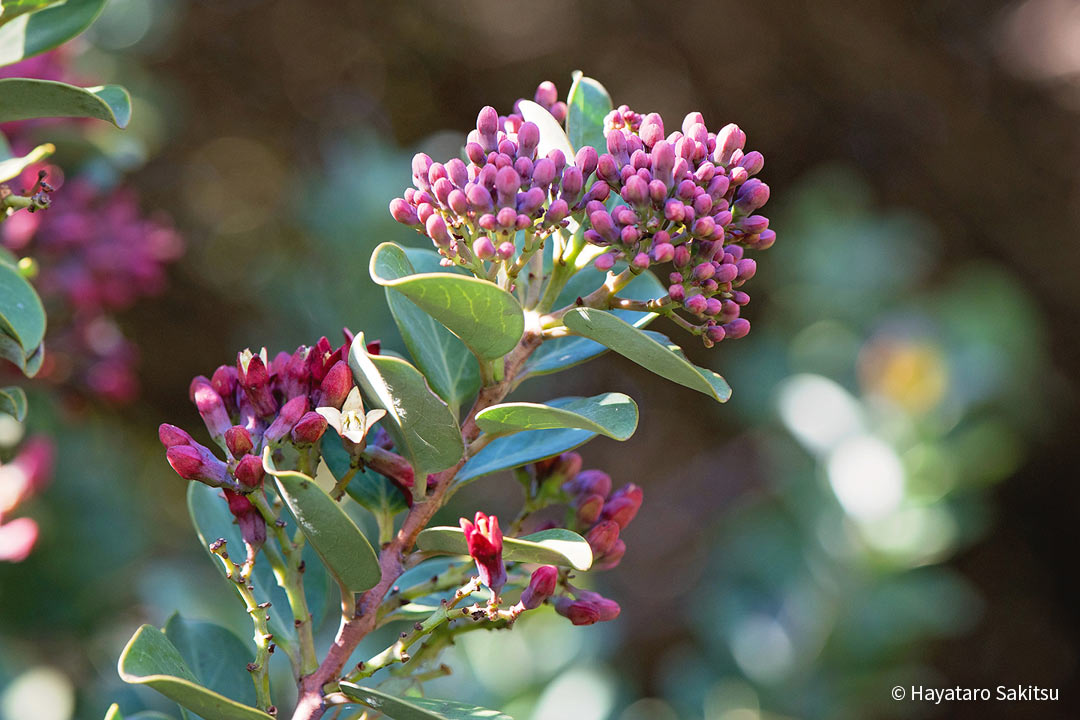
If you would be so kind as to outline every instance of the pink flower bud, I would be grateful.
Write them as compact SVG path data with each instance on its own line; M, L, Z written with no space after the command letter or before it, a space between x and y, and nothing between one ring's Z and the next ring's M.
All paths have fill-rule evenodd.
M751 176L755 175L763 169L764 163L764 157L759 151L751 151L743 156L739 161L739 166L743 167L747 172Z
M490 238L486 236L482 236L473 243L472 249L475 255L482 260L491 260L496 254L496 250L494 245Z
M594 560L591 570L598 571L610 570L619 565L626 552L626 547L625 543L622 539L618 539L612 547L599 561Z
M683 306L690 312L696 314L703 314L707 308L707 300L704 296L699 294L686 299Z
M756 263L753 259L745 258L738 261L736 264L738 274L737 278L744 281L753 277L756 272Z
M610 253L604 253L596 258L594 261L594 267L601 272L605 272L611 270L615 263L615 256Z
M738 339L747 335L750 330L750 325L749 321L743 318L738 318L724 325L727 337L734 339Z
M592 549L594 557L602 557L612 548L614 544L619 538L620 527L617 523L610 520L606 520L598 523L586 533L585 538Z
M517 131L517 138L519 149L519 156L529 158L533 157L540 139L539 129L533 122L524 122Z
M589 469L577 473L561 485L563 490L572 496L584 496L598 494L605 497L611 493L612 481L609 474L599 469Z
M227 466L204 447L194 444L192 445L178 445L168 448L166 456L169 463L177 473L184 479L198 481L216 487L220 487L227 484Z
M576 592L578 598L576 602L589 603L596 609L599 621L604 622L614 620L620 614L621 609L618 603L603 596L598 593L588 591L580 590Z
M709 341L715 343L721 342L726 336L726 332L723 327L719 325L711 326L706 329L705 334Z
M263 435L264 439L267 443L277 443L288 434L303 415L310 409L308 400L306 396L298 396L285 403Z
M318 442L326 431L328 424L327 420L317 412L311 411L304 414L301 418L294 426L291 432L293 442L298 445L312 445Z
M477 119L476 126L481 144L483 145L484 150L489 152L495 149L498 129L498 113L492 106L486 106L480 110Z
M236 479L242 484L248 487L258 487L262 483L265 473L261 459L253 455L244 455L238 464L234 472Z
M261 547L266 539L266 527L264 518L251 503L247 496L228 490L224 490L229 509L236 519L244 542L256 548Z
M426 221L425 230L430 239L439 247L448 247L452 241L448 228L444 219L440 215L432 214Z
M170 424L164 423L159 426L159 438L162 444L167 448L191 444L194 440L187 432L180 428Z
M713 279L718 283L727 283L733 281L737 276L739 272L738 267L734 264L722 264L717 267Z
M649 113L642 120L638 133L643 143L648 147L652 147L657 143L663 140L665 136L663 122L659 114L655 113Z
M682 303L685 298L685 287L681 284L673 284L668 289L668 295L673 301Z
M495 180L495 186L498 197L498 205L501 207L514 207L516 194L520 187L521 179L516 170L511 167L504 167L497 172Z
M546 109L548 109L558 101L558 94L556 86L550 81L542 81L537 88L534 97L534 101Z
M225 432L225 441L230 453L234 458L238 459L252 452L253 448L253 442L250 434L248 430L241 426L233 426Z
M270 377L264 361L261 355L245 351L238 354L237 369L238 382L243 389L251 403L253 409L259 416L264 417L273 414L277 406L272 396L269 384Z
M538 607L554 594L557 585L558 571L554 566L546 565L538 568L532 573L529 584L522 593L520 601L525 610L531 610Z
M716 142L716 148L713 156L714 160L717 164L727 166L731 160L732 155L736 149L741 150L745 144L746 136L744 132L735 124L728 124L717 133Z
M625 529L636 515L643 501L643 490L634 484L630 483L622 487L611 496L605 505L601 516L602 520L609 520L616 523L621 529Z
M575 502L576 512L578 522L583 525L589 525L595 523L599 519L605 500L605 496L598 494L580 496Z
M650 254L654 262L662 264L672 261L675 253L675 249L673 245L669 243L658 243L653 245Z
M475 523L463 518L459 522L464 533L470 556L474 559L481 582L492 590L493 594L498 595L507 579L506 569L502 559L503 536L496 516L490 516L478 511L475 516Z
M500 244L496 250L498 257L504 261L511 259L515 254L516 248L513 242L507 241Z
M419 221L415 209L402 198L394 198L389 205L389 210L394 220L400 223L411 226L419 226Z
M208 380L200 376L192 383L192 396L199 413L212 437L216 439L221 438L225 432L232 424L222 398L213 388Z

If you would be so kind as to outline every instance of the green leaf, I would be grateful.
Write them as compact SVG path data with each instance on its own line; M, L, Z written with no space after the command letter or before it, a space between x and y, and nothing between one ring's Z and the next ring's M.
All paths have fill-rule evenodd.
M391 481L373 470L368 468L355 473L346 488L346 494L378 517L387 514L392 515L407 509L407 505L401 493ZM341 480L352 468L352 457L343 447L340 437L333 428L329 427L322 437L320 449L323 459L331 473L337 480Z
M378 558L367 539L353 521L333 499L308 476L294 471L280 471L274 465L269 447L263 454L264 470L275 478L277 488L302 532L319 555L330 572L342 586L352 592L361 592L377 584L381 576Z
M11 64L46 51L63 43L80 34L95 21L108 0L67 0L63 4L20 17L0 27L0 66Z
M724 378L714 372L692 365L680 354L650 337L643 332L608 312L583 307L570 310L563 318L566 327L576 334L596 341L662 377L707 395L719 402L725 402L730 398L731 389Z
M523 379L561 371L585 362L603 354L607 349L600 344L586 338L568 336L544 341L542 345L534 351L522 369ZM554 307L565 307L601 286L607 274L590 267L577 272L560 294ZM618 295L635 300L648 300L663 297L667 291L652 272L643 272L632 280ZM613 310L612 314L639 328L645 327L658 316L654 313L643 313L625 310Z
M477 360L462 341L400 291L387 287L385 291L389 308L405 343L418 368L422 371L434 391L444 399L456 416L461 406L479 390L481 380ZM404 250L394 244L384 248L379 271L381 276L394 280L420 273L446 273L439 263L440 256L432 251L414 249Z
M509 716L493 710L451 701L414 697L399 697L371 688L364 687L348 682L340 682L341 690L348 696L368 707L376 710L392 720L514 720Z
M376 248L370 261L370 272L373 282L401 293L422 310L432 316L463 341L478 357L489 360L503 357L515 347L524 332L524 315L521 307L512 295L490 282L469 276L446 272L407 274L407 259L402 248L392 243L383 243Z
M51 144L44 144L35 148L29 153L21 157L11 157L0 161L0 183L16 177L29 166L42 160L50 156L55 150L55 146Z
M568 164L573 165L575 160L575 150L562 127L549 111L533 101L523 100L518 103L518 110L524 121L532 122L538 126L540 138L536 153L538 158L546 157L551 150L558 149L562 151Z
M18 272L17 268L6 263L0 263L0 330L12 338L22 349L25 357L29 357L43 341L46 325L45 311L36 292L29 282Z
M192 482L188 484L187 499L189 513L202 546L224 578L224 566L209 552L209 545L220 538L225 539L230 550L237 552L244 548L241 534L220 491L198 482ZM292 618L284 591L279 591L269 564L261 558L255 565L250 583L254 588L255 597L261 602L270 601L272 606L268 609L270 630L280 645L294 645L296 637ZM309 581L308 577L314 570L310 566L304 574L305 587ZM231 587L234 582L227 580Z
M200 685L176 648L162 632L150 625L143 625L136 632L122 652L117 668L121 678L128 683L148 686L201 716L215 720L268 720L270 716L254 708L243 705Z
M573 71L573 82L568 95L567 135L573 147L579 149L585 146L593 146L600 155L608 151L604 132L604 119L613 108L611 97L603 85L594 79L584 76L581 71Z
M521 466L558 455L574 448L594 438L597 433L581 429L551 429L547 430L534 430L518 433L512 436L498 438L489 443L468 460L456 476L456 483L464 483L489 474ZM564 403L572 402L575 398L562 398L549 401L550 406L562 407Z
M114 85L84 88L53 81L18 78L0 79L0 122L49 117L89 117L109 122L120 128L127 127L131 114L130 97L124 88Z
M568 566L584 572L590 568L593 560L591 548L585 539L572 531L562 528L554 528L518 538L503 537L503 559L507 561ZM417 537L416 546L423 552L437 554L470 555L464 535L460 527L438 526L424 529Z
M0 26L8 23L21 16L42 10L52 5L55 5L65 0L0 0Z
M247 705L255 705L256 697L251 677L246 666L254 660L253 652L244 642L229 630L210 622L186 620L175 612L168 620L164 629L165 636L177 650L197 682L212 691Z
M492 435L506 435L523 431L565 428L575 428L587 430L621 441L627 440L636 429L638 420L638 408L632 398L620 393L607 393L585 398L566 398L569 402L558 407L545 404L518 402L505 403L489 407L477 414L476 421L481 430Z
M21 422L25 419L27 411L27 399L25 393L21 388L14 386L0 388L0 412L13 416L17 420Z
M464 448L456 418L445 402L430 389L421 373L404 360L384 355L371 355L367 352L363 334L359 333L351 346L349 363L367 404L387 412L381 423L394 440L397 448L413 466L415 476L421 483L427 475L453 466L463 456Z

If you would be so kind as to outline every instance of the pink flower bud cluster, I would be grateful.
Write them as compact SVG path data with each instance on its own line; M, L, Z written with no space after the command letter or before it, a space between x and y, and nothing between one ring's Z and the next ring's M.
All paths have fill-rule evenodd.
M715 133L708 130L700 113L686 115L680 130L667 134L659 114L640 115L623 106L608 115L604 124L608 152L598 157L597 178L624 201L610 209L602 203L590 203L586 208L589 224L585 239L608 250L595 261L599 269L610 269L619 259L638 269L668 265L669 301L701 323L696 325L707 347L726 338L740 338L749 332L749 322L739 316L742 308L750 298L741 288L756 273L756 263L746 252L768 249L776 240L767 218L756 213L769 199L769 187L755 177L765 164L761 152L744 150L746 135L739 127L731 123Z
M538 126L515 113L502 117L490 105L479 112L475 129L468 134L465 152L468 162L455 158L441 164L423 153L415 155L412 166L414 186L390 203L390 212L397 221L416 228L430 239L448 263L455 263L475 269L484 261L509 261L516 255L515 236L521 230L537 242L567 223L567 217L580 214L589 202L607 200L609 190L605 184L587 185L597 166L598 155L592 147L581 148L573 158L567 158L561 149L551 149L543 158L536 154L541 135ZM539 87L537 95L547 102L555 88ZM558 111L559 102L548 104Z
M20 562L28 556L37 540L39 532L38 524L31 518L23 517L8 520L7 518L18 506L41 490L51 478L55 451L52 442L43 436L37 436L29 439L20 449L13 460L0 466L0 562Z
M288 460L298 458L300 453L308 453L311 466L317 465L320 441L328 426L328 420L315 408L333 408L339 411L355 385L346 358L353 335L345 329L345 344L334 348L325 336L312 347L302 346L292 353L280 352L271 361L264 349L257 354L247 350L238 354L236 365L222 365L208 378L200 375L192 380L189 393L212 439L225 453L225 461L181 428L163 423L158 430L169 464L181 477L224 489L225 497L248 542L259 545L265 538L265 524L247 495L260 491L265 475L261 455L267 446ZM370 343L369 352L378 352L378 343Z
M13 253L34 257L40 270L35 282L50 318L46 360L41 373L45 379L75 387L114 403L131 402L139 391L136 373L137 348L122 332L115 316L143 299L160 294L166 286L166 267L181 256L184 244L166 216L143 217L136 195L130 188L104 193L89 182L77 181L65 183L47 212L17 213L0 225L0 243ZM50 182L60 174L50 171Z

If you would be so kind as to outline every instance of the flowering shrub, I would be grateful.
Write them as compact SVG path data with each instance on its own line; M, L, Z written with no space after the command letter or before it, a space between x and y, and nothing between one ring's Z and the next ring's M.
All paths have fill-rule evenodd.
M383 352L378 342L346 330L340 347L325 338L291 352L246 351L190 385L190 395L207 429L207 443L173 424L158 428L169 464L188 484L189 507L197 533L251 617L253 646L220 628L174 616L165 628L140 627L120 658L119 673L126 682L148 685L203 718L244 719L276 717L283 688L271 687L270 658L279 649L288 659L298 692L292 718L315 719L341 706L398 720L508 716L459 703L422 697L424 681L446 673L436 658L462 632L510 627L525 614L549 607L577 626L618 618L619 604L591 589L591 571L615 568L628 550L620 535L642 507L643 492L631 483L618 488L601 469L584 470L575 448L599 435L628 441L637 427L638 407L629 396L611 392L535 403L507 399L526 379L570 368L611 350L674 382L724 403L731 393L722 376L692 364L666 336L642 328L663 314L710 345L745 333L749 325L739 317L754 264L744 254L769 246L774 238L757 211L769 189L753 177L762 167L759 153L743 153L744 134L734 125L710 134L697 113L665 139L661 118L615 109L602 85L578 74L564 104L548 82L506 116L484 107L459 159L439 163L422 154L413 159L414 186L390 204L391 215L430 237L435 251L381 244L371 256L370 277L380 285L413 362ZM432 519L455 493L477 478L509 470L524 489L523 507L513 520L478 512L454 525L432 526ZM339 594L341 623L330 646L319 648L314 630ZM386 626L399 634L374 655L358 654L360 642ZM378 536L369 540L353 520L363 508L371 513ZM219 669L209 673L199 658L217 657Z

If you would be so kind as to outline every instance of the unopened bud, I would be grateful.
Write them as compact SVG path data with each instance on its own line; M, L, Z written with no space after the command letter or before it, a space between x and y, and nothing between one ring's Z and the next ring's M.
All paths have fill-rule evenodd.
M238 459L252 452L253 448L253 442L250 434L248 430L241 426L234 426L225 431L225 441L230 453L234 458Z
M242 484L248 487L258 487L262 483L265 473L261 459L253 455L245 455L237 465L234 474L237 480Z
M520 601L525 610L535 609L554 594L557 585L558 571L554 566L546 565L540 567L532 573L529 584L522 593Z
M312 445L318 442L326 431L328 424L327 419L317 412L309 411L301 417L293 427L291 433L292 438L294 443L298 445Z
M643 491L636 485L631 483L622 487L611 496L605 505L601 517L604 520L614 521L621 529L625 529L636 515L643 501Z

